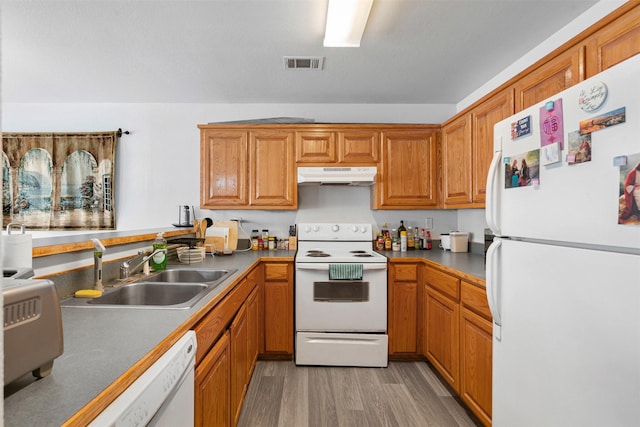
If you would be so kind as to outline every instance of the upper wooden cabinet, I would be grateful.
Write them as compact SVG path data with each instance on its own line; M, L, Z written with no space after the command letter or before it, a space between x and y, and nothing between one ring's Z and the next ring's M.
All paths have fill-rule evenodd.
M437 159L438 127L426 125L404 130L399 129L383 131L381 135L382 143L382 150L380 166L378 170L377 184L373 187L372 200L372 209L419 209L434 208L438 207Z
M445 207L455 207L461 204L469 204L472 200L472 196L471 192L472 186L472 145L471 114L465 114L443 126L442 130L443 172L443 189L444 203Z
M544 100L572 86L585 79L584 65L585 61L585 48L581 45L576 45L534 69L519 80L514 84L516 104L515 108L517 112Z
M471 158L472 162L472 203L479 204L478 207L484 206L486 195L486 179L493 153L494 135L494 125L513 114L514 110L513 90L509 89L498 93L484 101L472 110L472 142L471 146L472 152Z
M201 193L200 200L201 207L212 208L228 207L241 208L248 205L248 181L247 177L248 165L247 157L248 151L248 133L243 131L221 130L201 130L200 160L201 164L200 177L200 189Z
M360 164L375 165L379 160L380 143L379 130L361 130L338 131L324 130L296 131L296 160L297 164L314 165L351 164L362 165Z
M615 65L639 53L640 53L640 4L610 24L598 31L590 37L587 43L587 64L586 62L587 77L590 77Z
M201 127L201 145L200 152L201 164L200 181L201 199L200 203L202 208L219 209L297 209L297 186L295 177L293 132L264 130L251 131L243 130L211 128Z
M249 133L249 158L250 162L249 175L249 207L263 209L297 209L297 186L294 162L294 146L293 142L294 136L293 132L283 131L257 131Z

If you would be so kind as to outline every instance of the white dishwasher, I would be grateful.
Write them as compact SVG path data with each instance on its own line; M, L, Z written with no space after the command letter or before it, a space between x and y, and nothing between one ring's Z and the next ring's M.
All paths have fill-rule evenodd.
M89 425L93 427L114 426L154 426L161 427L190 426L194 425L194 376L195 356L197 343L194 331L189 331L150 367L95 419Z

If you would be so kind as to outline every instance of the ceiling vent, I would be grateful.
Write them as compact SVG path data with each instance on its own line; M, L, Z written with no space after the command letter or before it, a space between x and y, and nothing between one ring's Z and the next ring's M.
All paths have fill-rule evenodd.
M285 56L283 58L285 69L295 69L318 70L322 70L323 65L324 57L297 57Z

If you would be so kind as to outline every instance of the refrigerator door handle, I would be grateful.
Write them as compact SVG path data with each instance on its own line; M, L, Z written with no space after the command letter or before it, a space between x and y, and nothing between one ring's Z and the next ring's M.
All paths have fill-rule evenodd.
M502 159L502 151L495 151L489 169L486 186L486 193L487 191L486 199L485 214L487 225L495 235L501 235L499 224L498 212L498 200L499 196L498 181L498 175Z
M496 237L488 249L487 253L486 286L487 300L493 319L494 326L493 329L493 334L498 341L501 341L501 328L502 324L498 301L498 294L500 286L499 257L499 250L502 244L502 238Z

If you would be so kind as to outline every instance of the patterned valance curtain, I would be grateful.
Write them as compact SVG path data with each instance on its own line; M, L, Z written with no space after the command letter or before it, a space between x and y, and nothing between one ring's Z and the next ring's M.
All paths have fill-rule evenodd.
M3 193L3 227L12 222L24 224L28 229L57 230L115 229L115 162L116 146L120 132L69 133L2 133Z

